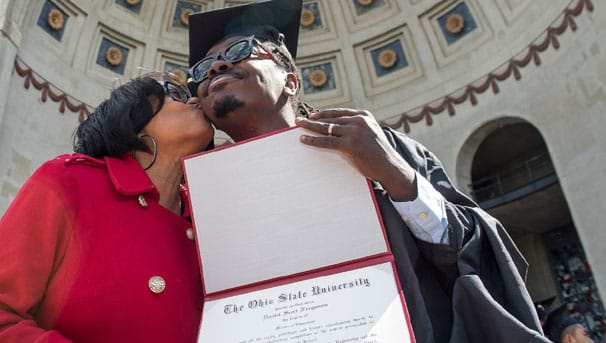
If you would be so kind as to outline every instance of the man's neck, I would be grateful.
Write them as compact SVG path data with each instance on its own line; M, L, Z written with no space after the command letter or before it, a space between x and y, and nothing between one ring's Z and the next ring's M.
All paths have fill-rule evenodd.
M289 113L285 115L276 115L259 118L254 122L250 123L237 132L229 133L231 138L235 141L240 141L256 137L265 134L287 128L295 125L294 114Z

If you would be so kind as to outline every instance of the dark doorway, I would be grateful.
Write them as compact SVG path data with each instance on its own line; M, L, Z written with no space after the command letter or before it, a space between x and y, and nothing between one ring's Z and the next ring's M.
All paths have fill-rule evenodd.
M552 162L546 145L539 131L527 122L516 122L497 127L482 140L473 157L470 186L472 197L486 210L502 222L530 264L527 286L535 302L550 309L562 305L567 307L571 315L583 321L593 337L598 340L606 335L606 321L602 304L588 263Z

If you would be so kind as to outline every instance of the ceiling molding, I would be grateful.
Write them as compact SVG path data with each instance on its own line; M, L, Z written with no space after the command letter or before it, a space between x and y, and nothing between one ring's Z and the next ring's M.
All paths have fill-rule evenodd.
M403 128L406 133L410 132L410 125L424 119L428 127L433 124L433 116L447 111L450 117L456 114L455 106L469 101L474 106L478 104L477 96L490 88L495 95L499 93L498 83L506 80L513 75L516 81L522 78L521 69L527 66L531 61L537 66L541 66L541 59L539 54L545 51L551 46L557 50L560 46L557 37L563 34L569 27L573 32L578 28L574 18L582 14L585 9L592 13L594 6L591 0L577 0L576 5L572 5L565 9L555 22L561 22L548 27L545 31L543 39L539 38L518 54L488 74L473 82L439 99L434 100L414 110L402 114L394 121L394 117L385 120L380 123L395 129Z
M59 111L64 114L66 108L73 112L78 114L79 121L81 122L92 112L92 107L72 97L51 84L36 73L17 57L16 56L14 66L17 74L25 78L24 85L24 89L29 89L32 84L36 89L41 90L41 101L46 102L49 98L53 101L59 103Z

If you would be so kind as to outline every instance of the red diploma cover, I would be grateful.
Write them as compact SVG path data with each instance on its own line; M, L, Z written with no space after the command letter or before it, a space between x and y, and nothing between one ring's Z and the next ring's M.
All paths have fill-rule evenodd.
M199 342L243 343L248 342L382 342L415 342L405 302L370 182L336 152L307 146L299 142L300 134L312 134L299 127L284 130L185 158L183 162L187 184L190 192L192 212L200 261L204 295L203 313L198 338Z

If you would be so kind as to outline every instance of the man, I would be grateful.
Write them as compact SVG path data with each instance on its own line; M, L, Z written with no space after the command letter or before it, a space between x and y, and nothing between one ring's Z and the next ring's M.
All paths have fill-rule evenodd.
M567 310L565 305L552 311L548 316L544 326L546 335L556 343L593 343L593 341L588 334L584 326L577 320L575 320Z
M394 130L382 128L368 111L345 109L331 109L309 114L309 118L296 118L300 108L306 108L298 99L300 85L295 64L301 0L272 0L191 15L189 21L191 70L202 108L217 128L223 130L236 142L295 125L323 134L319 137L303 135L300 140L305 144L336 150L347 159L365 176L374 181L375 193L395 261L417 342L545 342L533 305L524 285L527 265L502 226L454 187L436 157L417 142Z

